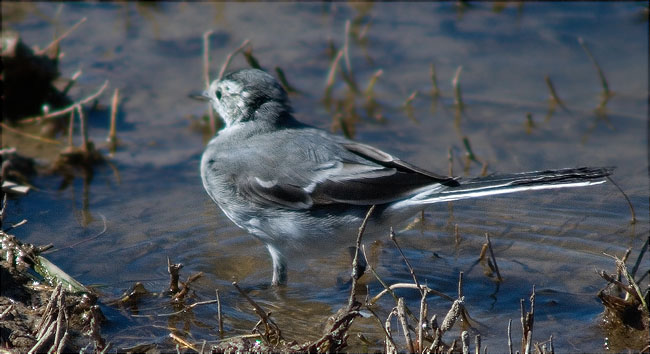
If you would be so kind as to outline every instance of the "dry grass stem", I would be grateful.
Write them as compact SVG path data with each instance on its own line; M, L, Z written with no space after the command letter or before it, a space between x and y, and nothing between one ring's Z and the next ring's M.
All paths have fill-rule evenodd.
M174 302L180 303L180 302L184 301L185 296L189 293L190 289L190 284L198 279L203 276L203 272L198 272L188 277L188 279L184 282L180 282L182 286L182 287L179 292L173 295L171 301Z
M35 331L35 336L36 342L29 351L29 353L37 353L41 352L42 347L52 339L48 353L60 353L65 350L65 346L69 337L69 315L66 306L66 299L65 292L61 283L58 283L51 295Z
M532 293L530 297L530 311L528 312L525 311L524 299L520 300L521 319L522 329L522 342L521 353L530 353L531 348L532 344L532 337L534 318L535 289L535 286L533 286Z
M223 326L222 307L218 289L215 290L216 294L217 308L218 325L218 329L220 338L223 338Z
M115 88L111 103L111 109L110 118L111 116L109 133L107 141L112 150L114 150L117 142L116 135L116 123L118 106L119 98L119 89Z
M432 82L432 96L435 97L439 96L440 92L437 81L437 77L434 63L431 63L430 70L430 74Z
M391 345L393 349L396 348L395 343L391 334L390 333L390 315L389 315L387 320L386 321L386 326L382 325L381 320L377 314L370 306L366 306L366 308L373 316L373 318L375 318L379 324L379 328L381 328L384 333L386 343L384 348L387 353L389 352L388 347L389 343Z
M65 96L67 95L69 90L73 87L77 80L81 75L83 70L79 69L72 76L69 80L66 85L61 92L62 95Z
M410 263L404 254L402 250L397 241L393 228L391 226L390 231L390 238L393 242L397 248L405 263L413 279L414 283L418 289L420 289L422 295L426 294L426 292L420 284L414 272L414 270Z
M179 292L179 288L178 284L179 280L179 271L183 268L183 264L179 263L175 264L172 264L170 259L171 258L167 257L167 265L168 272L170 275L170 285L168 290L171 294L175 294Z
M367 225L367 223L375 209L375 205L372 205L367 212L361 225L358 230L358 233L355 246L355 253L353 259L352 265L351 284L351 291L348 303L348 310L351 311L355 302L355 290L357 281L361 275L359 269L358 260L362 237Z
M203 42L202 41L203 47L203 51L202 55L203 61L203 72L204 86L208 89L211 82L210 77L209 62L210 64L209 57L209 39L213 32L213 30L209 30L204 32L202 36Z
M634 208L629 198L625 192L623 190L611 177L612 176L606 176L607 180L611 183L618 189L625 199L627 203L630 210L631 215L631 219L630 223L632 224L636 223L636 216Z
M54 140L23 132L8 125L2 122L0 122L0 127L7 130L22 136L42 142L55 145L60 145L61 143L60 141Z
M404 298L399 297L397 307L397 316L400 323L402 327L407 347L409 353L414 353L415 351L411 337L408 324L407 322L405 306L404 302Z
M242 51L242 53L250 67L261 70L263 70L263 69L256 57L253 55L253 51L252 47L249 46L249 47Z
M232 284L239 292L249 303L253 308L255 312L260 318L261 324L263 324L265 328L264 334L262 334L262 338L269 344L278 344L282 338L280 329L277 325L257 303L251 298L239 287L237 282L233 282Z
M461 336L462 353L465 354L470 354L469 337L469 333L466 331L462 331Z
M382 69L378 69L377 71L373 73L373 74L369 80L368 85L367 85L365 90L364 91L364 95L365 95L367 99L371 98L374 92L374 87L379 77L383 75L383 71Z
M418 92L419 91L415 90L409 95L405 101L404 106L408 106L411 105L416 96L417 96Z
M74 119L75 117L74 112L73 110L70 114L68 130L68 148L73 148L74 146L73 138L74 134Z
M452 85L454 89L454 103L458 111L462 111L464 107L464 104L462 98L460 85L459 78L462 71L462 66L459 66L456 71L454 76L452 80Z
M457 339L454 339L449 347L447 351L448 354L451 354L455 352L456 350Z
M6 315L11 311L13 310L13 304L11 304L1 313L0 314L0 320L3 320Z
M503 280L500 274L496 259L493 250L489 235L488 233L485 234L486 238L486 243L490 252L491 258L494 265L495 271L497 275L498 281L500 282Z
M509 354L513 354L512 339L511 333L511 329L512 319L509 319L508 321L507 334L508 342Z
M639 254L630 274L634 275L635 276L641 264L641 262L644 256L647 252L650 247L650 234L649 234L644 244L641 248L639 252ZM640 283L644 278L646 276L650 273L650 270L646 270L644 275L639 279L637 283ZM5 197L6 199L6 194Z
M650 310L647 303L646 304L645 298L638 285L628 271L624 261L614 257L616 264L617 268L625 277L630 287L634 289L634 293L630 293L630 295L636 294L642 305L646 310L646 311Z
M342 49L337 52L337 53L335 57L330 66L327 77L326 82L326 96L329 96L329 92L330 93L335 80L336 75L339 65L339 63L343 55L344 54Z
M451 146L450 148L449 146L447 155L448 161L448 174L449 176L453 176L453 152Z
M369 300L371 305L377 302L381 297L387 293L391 293L394 296L393 290L398 289L416 289L420 291L425 290L429 294L433 294L450 301L455 301L452 297L438 291L430 288L426 286L419 287L418 285L410 283L397 283L391 285L387 287L375 296Z
M487 243L484 243L482 246L478 259L478 261L482 261L484 260L487 253L488 246Z
M202 301L190 304L191 305L186 306L180 310L176 311L172 313L158 314L155 315L158 317L168 317L178 315L178 314L186 312L198 306L211 304L218 303L216 299L214 300L210 300Z
M32 347L28 353L28 354L39 353L41 348L45 343L46 341L50 339L54 331L54 328L56 324L55 322L52 322L47 328L44 334L39 338L36 344Z
M242 50L250 43L250 39L245 39L240 46L233 51L233 52L229 53L220 70L217 80L221 80L231 61L234 56Z
M426 292L423 292L421 299L420 306L420 310L417 331L417 338L416 343L418 352L424 352L424 342L423 344L424 336L424 332L423 334L425 323L427 316Z
M109 84L107 79L100 88L96 92L77 102L63 109L38 116L21 119L18 123L25 124L38 122L49 119L56 118L71 112L75 110L78 105L83 105L95 99L102 94Z
M349 57L349 45L350 31L350 27L351 23L349 19L345 22L344 44L343 49L345 62L347 71L351 74L352 72L351 65Z
M88 154L89 150L88 139L88 132L86 118L84 114L83 115L83 110L80 104L77 104L75 108L78 116L79 117L81 134L82 140L82 151L86 154Z
M209 53L209 38L213 32L212 30L207 30L209 31L204 32L202 37L203 39L203 73L204 85L206 89L209 89L210 84ZM210 105L208 109L208 114L209 126L211 135L214 135L216 132L216 120L215 113Z
M466 165L465 167L466 171L469 170L469 166L471 161L473 161L481 165L481 171L480 175L485 176L487 172L488 163L479 158L473 151L468 137L463 135L462 141L466 151Z
M183 347L191 349L196 352L199 352L197 348L193 345L187 341L177 335L173 333L169 333L169 337L173 339L173 340L179 344L176 345L182 345Z
M559 97L557 93L551 80L549 75L545 75L544 79L550 92L551 98L551 103L559 105L561 108L568 112L569 112L568 108L566 107L564 103Z
M604 74L604 73L599 64L591 52L586 45L582 37L578 37L578 42L582 47L589 58L592 62L596 69L603 88L603 92L604 96L611 96L611 92L610 92L608 83Z
M61 43L59 42L69 35L88 19L85 16L65 32L61 35L51 42L44 48L35 52L36 55L42 55L52 48L59 45L57 44Z
M288 93L300 93L300 91L291 85L288 81L286 76L284 72L280 67L276 66L275 71L279 80L281 84L285 89Z
M392 317L397 315L397 311L398 310L394 309L389 313L385 322L384 329L385 334L386 332L385 347L385 352L388 353L397 353L397 348L392 337L391 332L391 319Z

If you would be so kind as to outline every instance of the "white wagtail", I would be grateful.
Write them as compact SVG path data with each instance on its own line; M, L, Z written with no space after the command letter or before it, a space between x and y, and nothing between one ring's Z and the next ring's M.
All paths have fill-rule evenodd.
M210 141L203 154L200 167L204 188L229 219L265 243L273 262L273 284L286 283L287 261L291 256L312 250L318 252L342 246L353 246L360 225L371 205L377 206L369 221L367 232L387 231L390 226L397 226L429 204L521 191L586 186L604 182L613 169L588 167L494 175L467 179L439 175L412 165L374 147L350 140L304 124L295 120L285 89L270 75L258 69L246 69L233 72L213 82L203 96L211 101L212 106L226 124Z

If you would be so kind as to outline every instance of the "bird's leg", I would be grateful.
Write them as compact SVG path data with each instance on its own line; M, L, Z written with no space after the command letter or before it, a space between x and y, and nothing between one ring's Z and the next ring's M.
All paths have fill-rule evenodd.
M267 248L272 258L273 264L273 270L272 285L283 285L287 283L287 273L286 260L284 256L274 247L270 245L267 245Z

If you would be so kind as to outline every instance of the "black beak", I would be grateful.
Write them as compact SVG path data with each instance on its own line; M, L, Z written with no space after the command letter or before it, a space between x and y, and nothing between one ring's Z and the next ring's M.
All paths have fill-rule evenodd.
M209 96L207 91L193 91L188 94L188 96L189 98L200 101L204 101L205 102L210 100Z

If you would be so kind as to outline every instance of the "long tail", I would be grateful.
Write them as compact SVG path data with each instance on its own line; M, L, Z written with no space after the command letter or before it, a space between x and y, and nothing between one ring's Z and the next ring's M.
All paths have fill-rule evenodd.
M409 200L420 204L427 204L472 198L531 190L554 189L560 188L577 187L599 184L606 182L606 177L612 173L615 167L580 167L554 170L536 171L511 174L497 174L465 180L459 179L460 186L443 186L428 191L422 192Z

